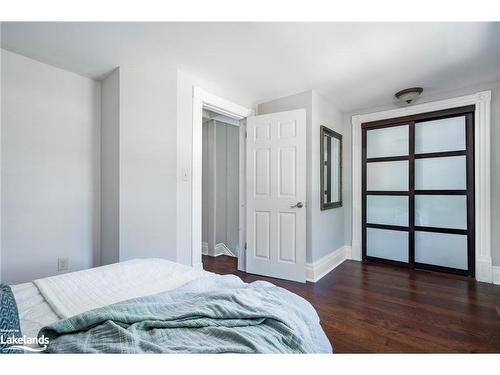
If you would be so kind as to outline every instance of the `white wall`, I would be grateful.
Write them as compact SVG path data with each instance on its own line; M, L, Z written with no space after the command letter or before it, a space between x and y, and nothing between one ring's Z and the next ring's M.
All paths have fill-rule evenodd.
M17 283L57 273L57 261L59 257L68 257L70 271L88 268L99 264L100 258L100 191L100 84L92 80L7 51L2 50L2 118L2 171L2 282Z
M176 181L177 154L176 135L177 131L176 110L176 70L168 67L146 67L120 66L120 199L120 218L119 225L120 261L140 257L160 257L172 260L178 260L176 248L176 204L177 200Z
M481 91L488 90L492 90L491 115L491 187L492 243L492 261L494 266L500 266L500 232L500 196L497 192L500 192L500 81L485 83L461 89L444 92L431 96L426 96L424 90L424 94L418 103L422 103L456 97L475 93ZM345 159L344 166L345 187L344 192L347 192L344 197L345 205L346 242L351 244L352 240L352 198L351 194L352 184L352 175L351 171L352 159L352 128L351 119L352 115L369 113L387 110L396 108L394 104L390 104L380 107L356 110L350 113L344 114L345 139L344 144L346 146L344 152Z
M203 175L202 214L202 241L208 244L208 255L215 255L215 245L224 243L236 256L238 252L239 230L239 127L210 119L203 124L203 164L202 171Z
M101 81L101 264L107 264L114 263L119 261L119 164L120 116L120 76L119 67Z
M345 244L344 225L343 226L344 217L343 208L336 208L324 211L320 211L320 167L319 163L320 153L320 126L325 125L342 134L343 130L343 120L341 112L315 92L311 90L257 105L259 114L264 114L305 108L307 113L307 135L306 139L307 147L307 181L306 185L307 197L306 213L307 219L307 245L306 260L310 263L315 261L341 247Z

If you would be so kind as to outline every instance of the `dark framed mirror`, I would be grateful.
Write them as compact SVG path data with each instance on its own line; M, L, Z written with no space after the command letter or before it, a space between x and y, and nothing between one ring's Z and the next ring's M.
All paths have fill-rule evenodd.
M320 206L321 210L325 210L342 206L342 135L332 130L325 126L321 126L320 133Z

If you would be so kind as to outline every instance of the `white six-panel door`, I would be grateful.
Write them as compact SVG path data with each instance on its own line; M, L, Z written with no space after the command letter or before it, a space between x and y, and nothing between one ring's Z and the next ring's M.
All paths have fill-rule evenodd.
M247 236L246 266L247 272L305 283L306 232L306 111L304 109L251 117L247 119Z

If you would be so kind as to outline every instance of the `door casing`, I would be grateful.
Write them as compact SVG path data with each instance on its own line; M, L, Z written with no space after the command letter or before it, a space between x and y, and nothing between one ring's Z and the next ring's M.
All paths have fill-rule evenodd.
M364 114L355 115L351 116L352 131L352 259L360 261L362 257L361 246L362 219L361 210L361 147L362 123L452 108L470 105L475 105L474 124L475 202L475 226L476 230L475 247L476 251L475 258L476 269L475 270L476 280L489 283L493 281L491 230L491 146L490 142L491 126L491 90L477 91L467 95L426 102L409 106Z
M210 110L241 121L247 117L254 114L254 110L250 108L246 108L228 100L210 93L197 86L193 86L192 127L192 165L191 169L192 181L191 212L191 266L200 269L202 268L202 143L202 134L203 108ZM245 159L240 156L245 155L245 140L244 136L245 132L245 127L240 123L240 148L239 152L240 158L239 165L240 171L240 175L239 201L240 199L239 212L240 223L239 238L240 250L238 256L238 270L245 270L244 260L245 254L244 248L245 238L245 233L242 229L241 217L245 215L245 191L241 189L245 183L245 171L244 173Z

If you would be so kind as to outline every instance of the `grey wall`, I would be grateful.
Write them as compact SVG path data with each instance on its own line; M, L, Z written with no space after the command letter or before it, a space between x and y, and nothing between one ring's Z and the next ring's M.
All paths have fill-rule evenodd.
M2 184L2 282L17 283L56 274L58 257L68 257L70 272L99 265L100 260L100 167L100 84L92 80L7 51L2 50L2 101L1 128Z
M426 96L424 90L424 94L418 103L421 103L451 98L475 93L479 91L488 90L492 90L491 115L491 190L492 194L491 199L492 229L492 255L493 265L500 266L500 195L497 193L500 192L500 81L485 83L461 89L444 92L431 96ZM345 157L344 161L345 191L345 226L346 243L352 243L352 205L351 188L352 180L351 165L352 157L351 138L352 134L351 115L362 114L397 108L393 103L386 106L366 109L360 109L344 115L345 140L344 143L346 149L344 153Z
M344 232L344 208L337 208L324 211L320 211L320 167L319 163L320 157L320 126L325 125L342 134L343 130L342 114L330 103L326 101L314 91L308 91L298 94L278 99L258 105L258 114L263 114L306 108L306 124L307 128L306 145L307 172L306 191L307 196L306 215L307 219L306 230L307 245L306 260L310 263L318 260L345 245Z
M101 82L101 264L105 265L119 261L119 174L120 106L120 73L118 67Z
M343 115L335 107L313 91L312 98L311 145L310 166L312 178L311 194L312 212L312 259L317 260L329 254L333 251L345 245L344 224L344 206L341 207L320 211L320 175L321 171L320 166L320 126L324 125L340 134L344 134L343 123Z
M226 220L226 229L225 244L232 250L235 255L238 255L239 249L239 127L232 125L225 125L226 131L226 210L225 214Z
M203 163L202 226L202 241L207 243L209 255L214 255L214 249L217 244L225 244L236 256L238 252L239 199L239 127L211 120L204 123L203 128Z

